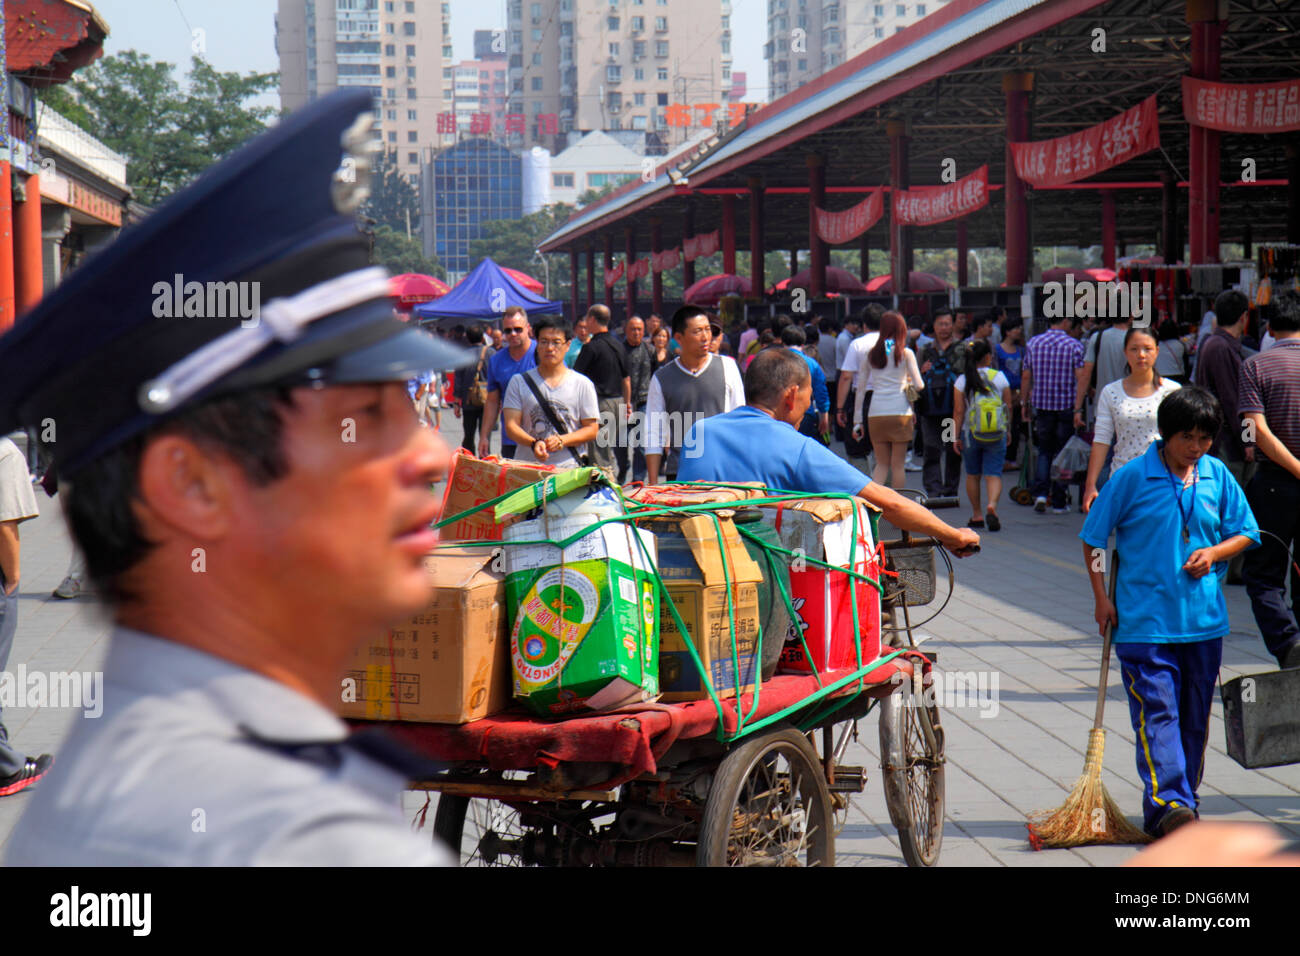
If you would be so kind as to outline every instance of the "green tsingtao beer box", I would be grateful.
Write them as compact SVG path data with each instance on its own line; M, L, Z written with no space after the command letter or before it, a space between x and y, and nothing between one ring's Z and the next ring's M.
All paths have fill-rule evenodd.
M650 569L655 559L655 536L623 522L608 523L583 535L562 551L551 544L521 544L516 542L558 541L570 538L604 518L623 514L620 501L608 487L578 490L547 502L540 515L511 525L503 531L507 610L511 623L510 642L514 696L529 709L544 716L605 710L658 697L658 595Z

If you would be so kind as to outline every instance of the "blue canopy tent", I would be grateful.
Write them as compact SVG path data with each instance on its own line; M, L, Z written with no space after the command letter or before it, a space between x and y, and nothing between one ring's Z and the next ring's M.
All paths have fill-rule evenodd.
M435 300L418 305L413 312L422 323L430 323L453 319L474 319L487 320L499 318L508 306L522 306L528 315L551 314L563 314L563 303L542 298L522 287L489 258L485 258L449 292Z

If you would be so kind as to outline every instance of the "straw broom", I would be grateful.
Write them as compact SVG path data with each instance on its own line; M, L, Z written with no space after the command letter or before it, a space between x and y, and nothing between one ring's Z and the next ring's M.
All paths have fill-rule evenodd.
M1032 849L1073 847L1092 844L1144 844L1152 841L1148 835L1131 824L1108 793L1101 779L1105 738L1103 721L1112 639L1112 628L1109 621L1105 629L1094 724L1090 732L1083 773L1074 784L1063 805L1054 811L1040 811L1031 815L1027 828ZM1112 567L1108 590L1110 601L1114 604L1119 561L1117 552L1112 552Z

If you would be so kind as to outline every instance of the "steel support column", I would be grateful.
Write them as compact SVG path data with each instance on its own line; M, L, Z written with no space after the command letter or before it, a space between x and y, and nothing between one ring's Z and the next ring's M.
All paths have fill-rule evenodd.
M735 221L735 196L725 194L722 198L722 211L721 246L723 258L723 274L736 275L735 256L736 252Z
M1173 264L1181 260L1182 244L1179 234L1178 215L1178 191L1176 179L1173 172L1167 169L1161 172L1162 189L1161 198L1161 232L1160 253L1166 263Z
M861 235L859 245L859 266L860 280L865 285L870 277L870 251L869 230L865 230Z
M1033 88L1033 73L1006 73L1002 78L1006 117L1005 185L1004 194L1007 286L1020 286L1029 280L1033 255L1029 235L1030 227L1025 185L1017 174L1010 143L1030 140L1029 96Z
M890 141L890 177L891 191L906 190L910 186L909 159L910 123L906 120L889 120L886 125L886 131ZM904 294L908 287L910 228L895 220L893 209L892 192L890 198L890 225L889 260L893 291L896 296Z
M628 225L625 229L625 253L626 309L624 319L630 318L636 311L637 291L637 281L631 277L630 271L636 259L635 227Z
M1116 266L1116 230L1115 203L1113 190L1104 189L1100 191L1102 207L1102 220L1101 224L1102 242L1102 263L1105 268L1114 270Z
M652 312L656 314L662 314L662 272L654 270L652 262L651 281L652 300L651 307ZM651 239L651 247L652 253L657 254L663 251L662 246L662 220L658 217L652 217L650 221Z
M822 297L825 291L825 274L827 255L826 247L817 234L816 209L824 205L825 169L824 157L814 154L806 155L809 181L809 221L810 267L809 295L812 300Z
M579 282L579 254L576 246L570 246L570 272L572 320L575 323L580 313Z
M683 238L690 238L695 236L695 199L688 199L684 213ZM682 268L683 284L683 289L689 288L696 281L694 261L686 261L685 252L683 248L683 264Z
M1189 125L1189 264L1199 264L1219 262L1219 209L1220 135L1218 131ZM1226 0L1187 0L1186 19L1191 28L1191 62L1189 76L1217 82L1220 78L1221 38L1226 26Z
M42 236L40 182L38 174L29 174L23 183L22 199L14 203L13 226L15 281L15 315L21 315L36 304L43 295Z
M962 288L968 286L968 248L967 225L964 220L959 220L956 225L957 243L957 288Z
M588 244L586 251L586 307L589 308L595 304L595 246Z
M764 207L763 183L761 177L748 177L749 197L749 246L751 258L750 275L753 297L762 297L765 287Z
M607 232L604 237L604 271L606 276L612 271L614 265L613 256L613 239L612 234ZM614 299L614 293L612 284L604 283L604 305L612 310ZM604 275L601 280L604 282Z
M1287 209L1286 230L1287 242L1291 244L1300 244L1300 140L1294 138L1285 145L1286 165L1288 182L1287 189Z

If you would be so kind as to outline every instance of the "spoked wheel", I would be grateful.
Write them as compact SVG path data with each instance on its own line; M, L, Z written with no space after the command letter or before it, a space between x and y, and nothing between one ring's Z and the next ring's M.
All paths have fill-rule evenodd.
M729 752L720 764L711 786L700 831L696 863L701 866L834 866L834 836L830 794L817 755L806 738L794 729L785 729L747 741Z
M897 830L903 855L909 866L933 866L939 858L944 816L944 792L943 733L936 704L927 702L921 690L918 666L916 679L903 681L901 686L881 702L879 730L885 796L890 818Z
M452 794L440 794L433 826L435 836L459 855L460 865L468 867L489 866L519 867L538 864L530 860L528 841L530 832L522 823L519 811L510 805L495 799L474 798Z

